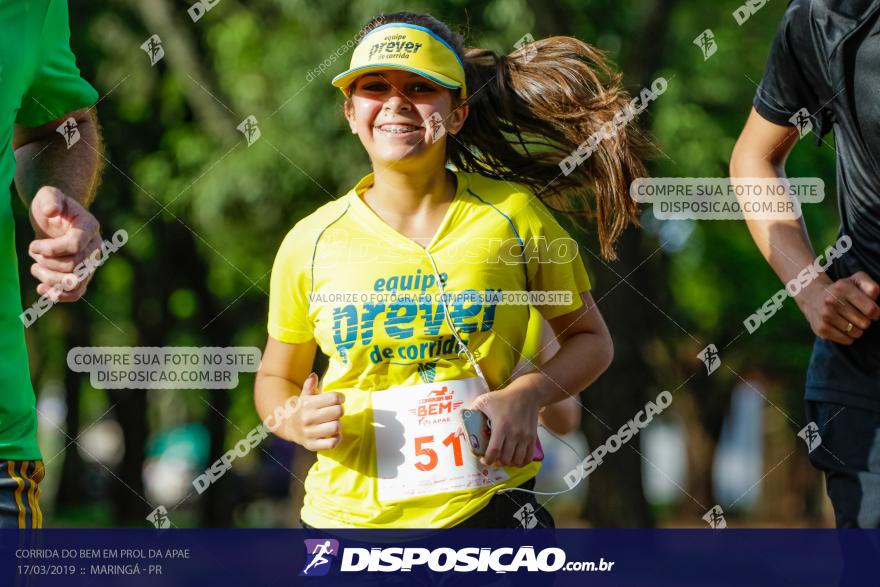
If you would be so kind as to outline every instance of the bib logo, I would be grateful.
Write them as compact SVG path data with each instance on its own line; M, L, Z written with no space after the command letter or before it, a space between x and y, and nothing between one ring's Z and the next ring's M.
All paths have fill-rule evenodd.
M306 564L298 576L324 576L328 574L332 560L339 554L339 544L338 540L332 539L305 539L304 541L307 555Z
M448 421L450 415L462 405L463 401L453 401L454 397L454 392L449 393L447 385L440 389L429 392L427 396L419 400L418 407L408 410L419 418L419 425L432 424L442 421ZM441 418L435 418L428 421L429 416L443 417Z

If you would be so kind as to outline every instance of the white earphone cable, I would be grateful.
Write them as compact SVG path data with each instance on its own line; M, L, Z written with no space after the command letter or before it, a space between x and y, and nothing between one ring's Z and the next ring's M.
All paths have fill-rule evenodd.
M486 388L487 392L491 389L481 369L474 356L457 332L446 302L447 299L444 284L434 259L428 250L424 249L432 267L441 295L441 303L447 325L452 332L459 346L459 355L464 354L469 362L473 367ZM504 488L497 491L498 494L510 491L520 491L538 495L554 496L572 491L580 484L580 480L575 485L565 490L557 492L540 492L519 488ZM579 462L583 459L577 451L567 442L543 425L538 424L554 437L570 449L577 457Z

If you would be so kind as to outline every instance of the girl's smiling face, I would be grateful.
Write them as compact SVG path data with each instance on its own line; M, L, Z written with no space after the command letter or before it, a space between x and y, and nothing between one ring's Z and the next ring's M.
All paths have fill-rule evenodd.
M374 164L392 163L411 158L416 159L429 154L438 155L444 160L446 133L456 134L461 128L467 115L467 103L453 110L453 99L451 91L417 74L399 70L384 70L366 74L356 79L350 87L350 98L345 105L345 114L352 132L358 135Z

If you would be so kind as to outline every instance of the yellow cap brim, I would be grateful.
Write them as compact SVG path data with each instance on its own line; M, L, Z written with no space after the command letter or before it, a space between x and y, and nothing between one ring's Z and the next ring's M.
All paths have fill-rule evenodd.
M389 64L377 64L352 68L333 78L332 85L341 89L346 96L349 96L349 88L356 78L368 73L385 70L398 70L411 72L419 75L437 84L449 89L453 89L462 90L462 84L445 75L426 69L418 69L406 66Z

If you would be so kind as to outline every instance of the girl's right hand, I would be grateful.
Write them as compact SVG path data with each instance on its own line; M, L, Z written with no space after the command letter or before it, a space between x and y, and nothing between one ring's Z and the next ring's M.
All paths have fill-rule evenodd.
M338 392L323 393L318 387L318 378L315 373L311 373L305 380L295 411L288 423L289 438L298 444L311 451L327 450L336 447L342 440L341 419L344 412L343 406L344 396Z

